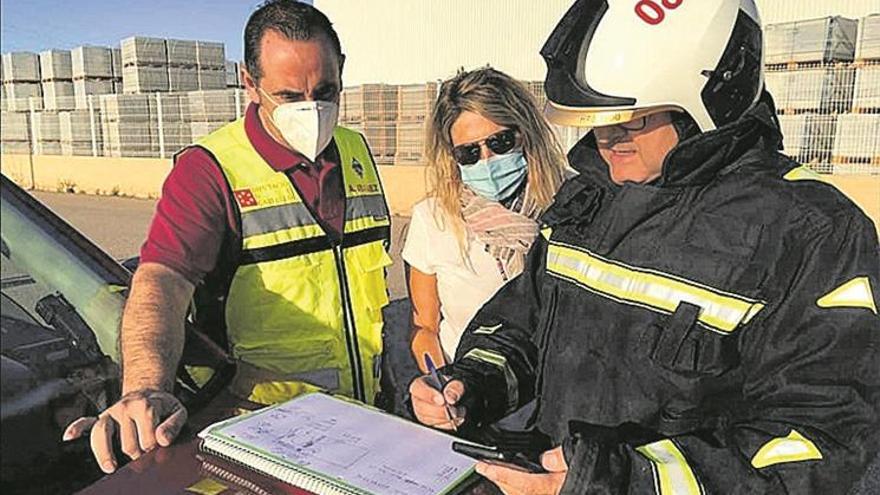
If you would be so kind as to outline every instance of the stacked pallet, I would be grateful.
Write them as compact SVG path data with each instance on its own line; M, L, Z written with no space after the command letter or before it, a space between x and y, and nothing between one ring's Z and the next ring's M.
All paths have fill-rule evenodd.
M869 87L873 74L869 71L862 72L860 68L852 63L856 59L857 39L861 38L858 21L838 16L767 26L765 30L765 61L768 65L765 75L765 85L775 99L784 137L784 152L821 173L832 173L842 129L850 128L850 113L856 106L869 104L874 87Z
M819 173L831 173L830 167L832 150L837 133L837 123L841 116L836 115L800 114L798 115L780 115L779 118L784 139L784 148L783 152L798 161L809 166Z
M832 114L849 112L852 107L855 76L855 70L849 66L820 66L790 71L786 70L775 73L769 73L787 82L779 89L780 93L774 95L779 110L785 114L813 113Z
M857 61L876 61L880 60L880 12L863 18L860 23L859 32L855 56Z
M342 125L353 129L364 134L373 156L377 164L393 164L397 148L398 92L398 86L385 84L367 84L359 86L345 88L340 97L340 121Z
M155 137L159 158L167 158L191 143L191 128L187 119L188 107L188 98L186 93L179 94L160 94L150 95L155 101L155 105L151 119L155 132Z
M168 86L167 90L174 92L177 91L191 91L199 89L199 69L197 53L197 41L168 39L165 42L167 54Z
M67 156L97 156L102 147L101 125L98 110L79 110L59 112L60 140L61 154Z
M798 63L850 61L854 60L858 24L858 20L835 16L771 25L765 27L765 63L771 66L786 66L790 68Z
M42 108L42 93L40 83L40 71L38 54L30 52L14 52L2 54L2 79L6 100L6 108L10 111L22 112Z
M794 23L784 23L780 24L772 24L765 26L763 30L764 42L764 62L769 65L788 64L791 60L792 54L794 51Z
M222 89L227 87L227 79L225 49L225 44L218 42L200 41L196 41L196 50L198 70L198 87L193 89L206 90Z
M119 51L107 47L91 46L81 46L71 50L72 71L75 105L75 109L97 108L98 104L93 95L112 94L116 92L117 86L121 88L121 53L115 56L114 51ZM119 71L115 70L115 64L120 64Z
M36 111L31 113L32 122L32 126L34 134L34 153L38 155L61 155L61 147L60 122L58 112L52 111Z
M874 61L870 64L861 66L856 69L856 75L853 102L853 111L856 113L871 113L876 114L880 113L880 60Z
M222 89L218 90L195 91L187 93L184 111L185 115L184 120L189 122L191 140L197 140L241 116L240 103L240 95L237 89Z
M52 111L73 110L75 106L73 81L72 76L72 59L70 51L62 50L48 50L40 53L39 57L41 80L41 86L43 97L43 108Z
M880 173L880 114L848 114L839 117L833 149L832 162L835 166L835 171L848 169L853 169L852 165L861 165L862 171L872 173Z
M29 114L24 112L14 112L0 111L0 149L2 153L29 154L31 150L30 127Z
M836 171L842 173L848 172L880 174L880 14L874 14L861 19L856 51L856 78L853 102L854 114L841 119L832 159Z
M866 17L861 20L856 51L856 79L854 93L853 109L854 113L880 114L880 14L875 14Z
M228 60L225 62L226 86L228 88L242 88L243 86L240 77L240 63Z
M181 149L189 145L192 140L192 134L187 117L189 102L186 93L175 94L159 94L151 95L150 105L151 119L155 133L156 143L160 158L168 158Z
M852 105L852 95L855 79L855 70L848 65L855 58L856 36L859 21L836 16L811 20L772 25L765 27L765 61L768 70L765 75L766 86L774 97L778 110L783 114L816 113L839 113L848 112Z
M166 52L166 44L164 39L143 37L129 37L121 41L121 51L123 90L123 94L132 94L162 91L168 91L169 83L168 63Z
M111 63L114 85L114 94L122 94L123 84L123 70L122 53L121 48L111 48Z
M103 156L122 157L157 157L159 150L155 124L158 120L156 116L156 100L154 95L130 94L99 96L100 115Z
M406 165L426 165L425 147L428 124L436 101L439 87L437 83L427 83L400 86L398 96L398 112L395 164Z
M191 133L189 124L186 119L186 107L188 103L186 93L159 93L151 95L151 124L154 131L153 135L158 152L157 156L161 158L169 157L182 148L190 144L191 140Z

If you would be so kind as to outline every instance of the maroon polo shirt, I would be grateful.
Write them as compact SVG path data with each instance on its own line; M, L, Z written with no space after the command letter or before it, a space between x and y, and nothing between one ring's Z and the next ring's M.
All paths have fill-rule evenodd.
M155 262L173 269L195 284L216 267L224 239L233 246L240 245L241 240L234 197L220 168L203 148L193 147L182 153L165 181L146 240L141 249L141 262ZM339 240L344 224L344 196L338 150L333 141L313 163L302 155L278 143L263 127L255 104L251 104L245 114L244 125L247 136L257 152L275 170L287 174L309 208L332 238Z

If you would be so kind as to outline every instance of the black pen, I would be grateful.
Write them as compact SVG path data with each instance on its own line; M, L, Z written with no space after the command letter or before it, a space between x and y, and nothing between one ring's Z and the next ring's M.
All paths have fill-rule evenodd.
M424 353L424 357L426 366L429 372L428 378L432 382L431 385L440 392L443 397L446 411L452 425L454 431L458 431L455 421L455 415L451 407L446 400L445 395L443 395L443 389L445 385L445 382L437 370L435 365L432 359L428 353Z

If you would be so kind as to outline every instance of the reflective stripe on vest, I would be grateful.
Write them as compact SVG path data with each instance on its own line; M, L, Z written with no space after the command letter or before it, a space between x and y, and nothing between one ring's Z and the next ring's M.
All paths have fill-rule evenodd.
M291 183L288 176L271 168L250 144L241 119L218 130L197 143L214 156L231 188L240 218L242 234L241 256L230 286L226 306L227 333L234 357L267 372L265 381L254 386L249 399L266 405L331 382L339 387L332 391L371 402L379 385L373 364L381 354L382 308L388 301L383 269L392 262L385 249L390 235L389 215L376 168L361 135L338 126L334 133L345 190L345 224L341 244L335 247ZM333 370L338 370L338 381L308 384L290 378L329 376Z
M288 226L295 225L303 227L317 224L305 204L301 203L279 205L252 211L242 217L242 236L251 237L283 230ZM361 197L354 197L349 199L349 210L352 214L354 220L366 219L380 217L385 214L385 198L380 194Z

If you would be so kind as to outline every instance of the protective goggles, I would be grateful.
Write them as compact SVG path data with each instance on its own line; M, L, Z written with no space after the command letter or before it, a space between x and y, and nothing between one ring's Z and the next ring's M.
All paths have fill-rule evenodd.
M504 129L480 141L455 146L452 150L452 157L461 165L472 165L480 161L482 145L484 144L492 153L499 155L505 154L511 151L516 144L516 129Z

